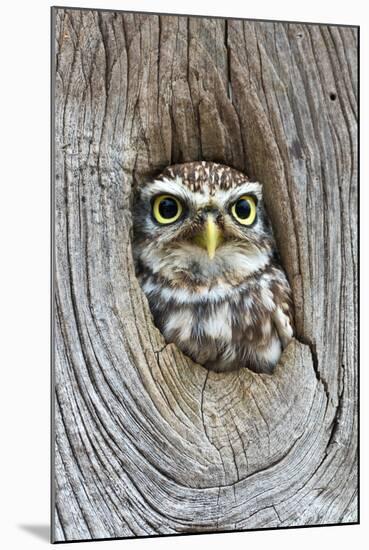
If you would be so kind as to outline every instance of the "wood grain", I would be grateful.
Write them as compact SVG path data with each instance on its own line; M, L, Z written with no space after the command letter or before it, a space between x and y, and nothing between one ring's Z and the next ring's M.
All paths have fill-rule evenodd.
M138 14L55 8L54 109L55 137L55 353L53 541L357 522L357 237L357 28ZM172 345L167 345L153 324L148 305L135 277L130 240L132 188L169 164L200 159L217 161L233 166L262 182L283 263L292 286L296 309L297 336L284 353L274 375L257 375L245 369L231 373L213 373L187 359Z

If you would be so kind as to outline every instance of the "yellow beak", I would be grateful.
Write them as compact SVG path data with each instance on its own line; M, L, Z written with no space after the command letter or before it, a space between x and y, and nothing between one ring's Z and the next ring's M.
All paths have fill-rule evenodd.
M213 259L215 255L215 251L219 245L222 241L222 236L218 226L215 222L213 216L210 214L208 214L203 232L195 237L195 241L198 245L207 250L209 258Z

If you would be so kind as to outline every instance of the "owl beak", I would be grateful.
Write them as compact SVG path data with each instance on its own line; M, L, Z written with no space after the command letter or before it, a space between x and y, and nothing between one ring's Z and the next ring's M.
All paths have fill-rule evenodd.
M215 255L215 252L222 240L221 232L212 214L207 214L206 220L202 232L194 238L196 244L207 250L209 258L213 259Z
M204 230L204 239L209 258L213 259L215 255L215 252L220 243L221 237L221 233L218 226L214 220L213 215L209 214L206 220Z

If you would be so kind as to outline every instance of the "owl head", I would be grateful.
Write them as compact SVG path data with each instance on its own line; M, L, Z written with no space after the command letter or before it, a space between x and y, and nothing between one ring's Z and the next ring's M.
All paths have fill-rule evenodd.
M229 167L210 162L194 162L170 166L159 176L137 190L133 207L134 229L134 254L138 270L159 275L173 286L188 285L211 285L224 280L231 284L235 284L251 274L264 268L269 262L274 249L274 242L271 227L264 208L261 183L251 181L243 174Z

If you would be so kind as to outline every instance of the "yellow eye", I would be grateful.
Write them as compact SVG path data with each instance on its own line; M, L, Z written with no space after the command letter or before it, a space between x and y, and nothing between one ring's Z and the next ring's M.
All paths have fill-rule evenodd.
M248 226L253 224L255 220L256 216L256 202L253 196L241 196L231 207L231 212L234 217L240 224Z
M169 195L160 195L155 198L153 203L152 210L153 216L156 221L161 224L169 224L173 223L178 220L183 210L182 206L178 199L173 196Z

